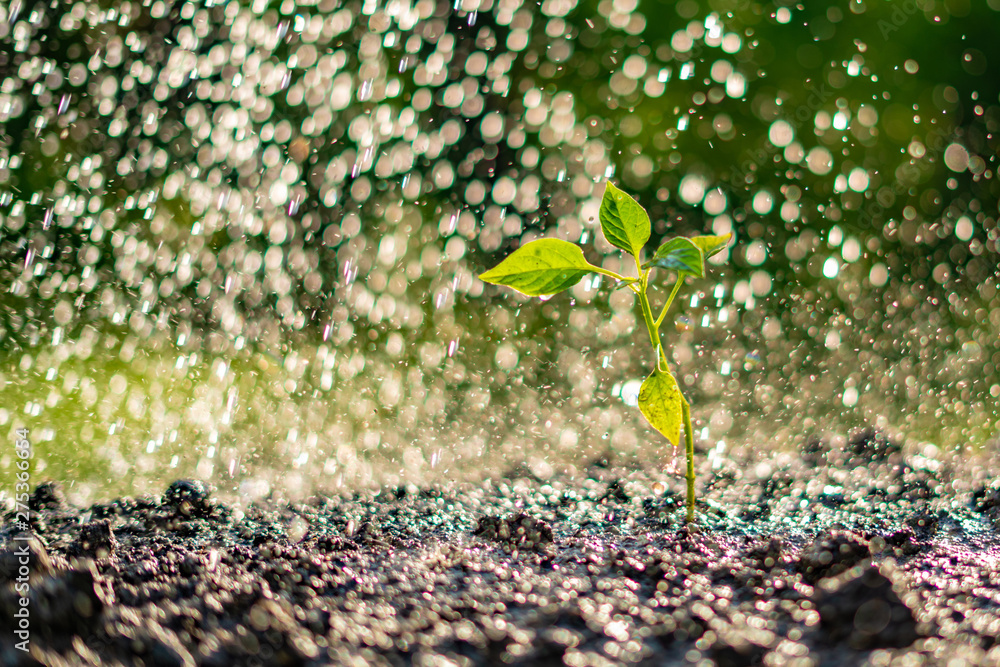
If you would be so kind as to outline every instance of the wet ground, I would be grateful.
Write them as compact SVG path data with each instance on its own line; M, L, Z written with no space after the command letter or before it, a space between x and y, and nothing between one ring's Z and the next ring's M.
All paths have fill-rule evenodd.
M1000 664L1000 539L1000 490L982 467L917 454L872 432L837 441L804 443L797 456L778 455L768 460L702 454L700 523L693 529L683 524L682 480L656 471L628 469L600 460L574 476L540 479L516 470L484 484L390 488L348 496L316 497L303 504L265 503L240 509L219 501L199 482L176 481L159 497L127 498L86 508L69 507L57 485L41 484L31 498L33 539L19 543L13 513L4 515L0 558L0 665L495 665L948 665ZM26 543L30 551L30 654L16 649L18 551Z

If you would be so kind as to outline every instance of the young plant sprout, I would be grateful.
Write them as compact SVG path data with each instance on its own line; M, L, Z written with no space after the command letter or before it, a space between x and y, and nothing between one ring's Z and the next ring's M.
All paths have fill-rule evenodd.
M669 368L667 355L660 336L660 326L687 277L702 278L705 272L705 259L723 250L732 238L731 234L716 236L677 237L665 240L648 261L642 263L642 250L650 236L651 225L648 214L634 199L608 181L600 208L599 215L603 235L613 245L633 256L638 277L627 277L591 264L585 259L582 249L573 243L556 239L540 239L525 244L492 269L478 276L486 282L510 287L528 296L552 295L572 287L590 273L607 275L636 293L655 356L655 368L641 385L637 405L649 423L676 447L680 442L680 431L683 423L686 445L687 521L695 521L695 489L694 442L689 405ZM676 274L671 291L658 316L654 318L648 295L651 275L656 268Z

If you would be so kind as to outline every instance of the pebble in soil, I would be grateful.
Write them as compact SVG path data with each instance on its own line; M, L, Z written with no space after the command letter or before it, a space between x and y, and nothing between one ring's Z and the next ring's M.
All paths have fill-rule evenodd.
M879 433L865 432L848 439L844 448L813 441L800 458L783 454L766 461L730 458L700 472L705 484L697 528L684 525L683 481L645 470L593 465L584 476L540 478L516 472L493 482L424 488L407 487L237 508L214 498L209 486L185 479L172 483L160 498L124 498L86 508L71 508L57 485L41 484L32 495L34 537L22 541L10 511L0 532L0 633L12 637L14 613L20 606L17 577L27 577L33 632L29 655L0 643L0 664L214 665L425 664L458 665L531 664L857 665L974 664L1000 661L1000 572L995 522L998 484L980 468L914 456ZM20 549L29 552L27 570L20 570Z

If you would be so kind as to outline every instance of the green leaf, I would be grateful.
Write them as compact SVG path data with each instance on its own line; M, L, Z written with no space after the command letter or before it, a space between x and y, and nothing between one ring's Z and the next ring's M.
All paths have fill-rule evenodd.
M507 286L530 296L538 296L556 294L576 284L586 275L598 269L586 261L582 249L573 243L556 239L540 239L528 243L515 251L495 267L478 277L488 283Z
M680 432L683 419L682 402L682 395L677 383L672 374L666 371L655 370L641 385L638 400L638 405L642 413L649 423L669 441L676 446L680 444Z
M659 247L651 260L643 264L643 269L654 267L675 271L697 277L704 277L704 258L701 248L691 239L680 237L668 240Z
M599 216L604 237L614 246L631 253L638 258L643 247L649 238L651 226L649 217L641 205L634 199L608 181L599 210Z
M720 236L710 235L692 237L691 241L697 245L701 250L705 260L722 251L729 243L733 237L732 233L728 233Z

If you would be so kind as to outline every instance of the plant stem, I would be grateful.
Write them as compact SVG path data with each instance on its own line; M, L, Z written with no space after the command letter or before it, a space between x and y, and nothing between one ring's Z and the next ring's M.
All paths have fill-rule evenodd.
M659 336L659 328L657 323L653 320L652 311L648 300L646 275L644 275L640 281L640 285L638 294L640 306L647 329L654 351L654 355L657 355L656 363L659 368L661 358L666 363L666 357L663 351Z
M590 269L594 272L605 275L625 284L631 284L639 281L639 279L624 276L612 271L594 266Z
M667 357L660 342L659 327L666 312L683 282L683 278L679 277L663 311L657 320L653 320L652 311L647 297L648 275L640 273L639 287L636 291L647 330L656 355L657 368L659 369L661 361L667 367ZM696 521L695 508L695 491L694 436L689 404L682 394L681 398L683 426L684 426L686 451L687 522L692 524Z
M684 275L679 275L670 294L659 316L655 322L657 328L661 324L665 317L665 316L684 281Z
M695 488L694 443L693 430L690 412L690 406L686 399L682 395L682 413L684 424L686 447L686 471L687 493L687 523L695 523Z

